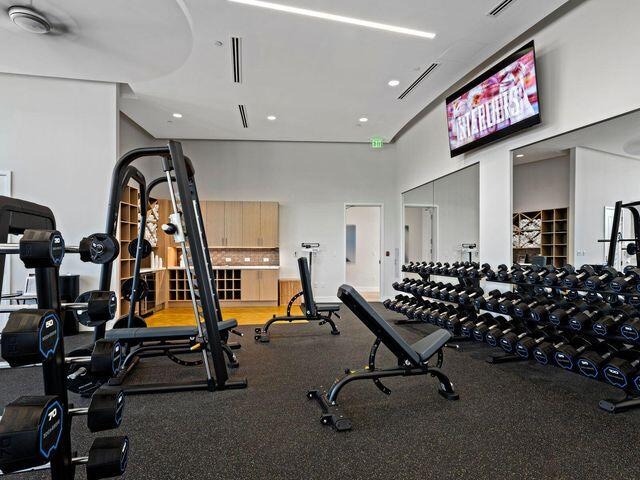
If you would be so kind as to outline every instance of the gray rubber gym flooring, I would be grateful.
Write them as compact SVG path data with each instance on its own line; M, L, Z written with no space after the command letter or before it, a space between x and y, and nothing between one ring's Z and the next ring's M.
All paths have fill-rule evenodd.
M211 393L201 392L128 397L123 426L112 434L128 434L132 443L126 479L492 479L640 479L638 444L640 437L640 411L611 415L596 408L600 398L620 395L617 390L552 368L526 364L487 365L484 358L493 350L481 345L465 345L462 351L446 350L444 370L449 374L462 398L456 402L448 402L436 393L435 380L427 376L391 379L386 382L394 392L387 398L370 382L357 382L346 387L340 398L343 412L353 420L354 430L339 434L319 423L320 409L304 395L309 388L329 385L346 367L359 368L366 364L373 337L359 321L345 311L339 325L343 335L332 337L327 326L308 325L274 326L271 344L254 344L251 327L244 327L243 349L238 353L241 366L236 374L248 377L249 389ZM180 367L164 359L144 360L130 381L164 381L193 378L202 371L196 367ZM39 393L40 371L24 370L1 371L0 406L22 395ZM74 447L82 456L92 441L80 419L73 426ZM431 326L397 327L410 342L431 331ZM375 306L388 319L398 318L379 305ZM68 344L80 344L87 336L69 338ZM22 478L48 478L46 474L23 474ZM85 478L81 467L76 478Z

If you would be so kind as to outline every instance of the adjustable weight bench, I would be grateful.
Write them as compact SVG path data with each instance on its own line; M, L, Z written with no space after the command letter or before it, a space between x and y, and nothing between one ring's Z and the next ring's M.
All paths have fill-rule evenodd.
M332 426L338 431L351 430L351 421L337 413L337 398L343 387L352 381L369 379L373 381L377 388L387 395L392 392L379 380L386 377L425 375L436 377L439 382L438 393L448 400L456 400L460 397L454 390L452 383L445 373L440 370L443 362L443 348L452 337L451 333L445 330L439 330L410 345L390 326L352 286L342 285L338 291L338 298L369 328L376 338L370 351L368 365L364 370L356 371L348 370L343 377L335 381L326 394L317 390L312 390L307 393L307 398L316 400L322 409L321 423ZM397 366L389 368L377 368L375 362L376 354L380 344L384 344L397 359ZM429 366L429 360L437 353L437 360L434 367Z
M331 327L331 335L339 335L340 333L336 326L332 317L340 318L339 313L340 307L340 303L316 303L313 294L311 277L307 259L306 257L299 257L298 262L302 291L293 296L288 304L286 316L278 316L274 315L261 327L255 329L255 340L264 343L268 343L270 339L268 331L272 324L278 322L292 322L297 320L316 321L321 325L328 323ZM294 303L299 296L303 296L304 302L300 307L304 315L294 316L291 315L291 309Z

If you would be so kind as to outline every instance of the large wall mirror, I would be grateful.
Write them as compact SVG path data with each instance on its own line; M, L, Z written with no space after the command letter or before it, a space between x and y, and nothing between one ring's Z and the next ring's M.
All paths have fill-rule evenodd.
M630 113L513 151L513 261L520 263L542 262L560 267L568 263L576 266L607 263L608 243L601 241L610 237L612 229L613 210L617 201L631 202L640 200L640 110ZM630 211L624 211L619 231L620 238L629 239L635 238ZM624 248L630 242L621 242L617 247L615 266L619 269L635 261L635 257L628 254Z
M477 260L479 252L479 166L476 164L403 193L403 262L430 261L440 261L445 262Z

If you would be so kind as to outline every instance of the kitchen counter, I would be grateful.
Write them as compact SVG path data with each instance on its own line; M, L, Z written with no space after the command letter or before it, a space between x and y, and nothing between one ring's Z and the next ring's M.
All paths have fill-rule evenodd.
M280 266L274 265L214 265L212 268L215 270L261 270L276 270L280 269ZM173 270L184 270L184 267L168 267L168 269Z

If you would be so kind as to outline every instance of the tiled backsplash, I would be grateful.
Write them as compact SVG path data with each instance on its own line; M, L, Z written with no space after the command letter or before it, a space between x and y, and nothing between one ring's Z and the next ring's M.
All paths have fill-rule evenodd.
M255 266L259 265L266 266L279 266L279 248L263 249L221 248L209 248L212 262L214 266L230 265L237 266ZM248 257L249 261L245 261ZM268 261L263 260L268 258Z

